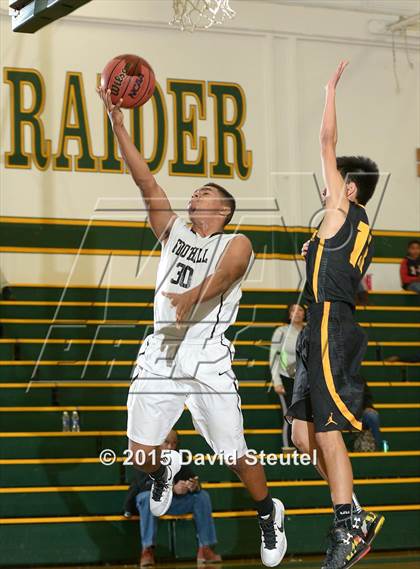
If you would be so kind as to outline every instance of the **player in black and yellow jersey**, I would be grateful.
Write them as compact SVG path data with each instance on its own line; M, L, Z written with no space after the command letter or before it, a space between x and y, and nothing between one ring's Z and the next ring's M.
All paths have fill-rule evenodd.
M326 101L320 135L322 165L325 184L323 220L310 241L306 253L307 279L305 293L308 310L308 324L299 337L297 345L297 367L292 404L288 411L288 419L293 420L292 438L296 446L303 451L318 450L318 471L329 483L335 514L333 526L329 536L330 543L322 569L348 569L370 551L370 545L383 523L383 516L363 511L358 504L353 493L353 472L341 431L362 429L361 417L363 409L363 382L359 376L359 370L367 345L366 335L354 319L354 305L357 288L372 258L372 237L365 206L373 194L379 178L378 168L374 162L364 157L336 157L337 130L335 104L336 86L348 62L341 62L326 88Z

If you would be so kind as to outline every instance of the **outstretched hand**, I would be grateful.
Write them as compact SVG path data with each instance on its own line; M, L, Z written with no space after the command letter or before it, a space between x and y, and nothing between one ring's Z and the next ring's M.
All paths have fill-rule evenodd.
M192 290L181 294L166 292L162 292L163 296L164 296L170 300L172 307L175 307L176 311L176 320L175 322L177 330L182 327L180 326L186 322L194 304L195 304L195 295L193 295Z
M342 60L339 65L338 67L328 82L326 86L327 89L331 89L335 90L338 83L346 67L348 66L349 62L348 60Z
M114 128L123 124L124 117L121 109L122 99L120 99L118 103L114 105L111 99L111 93L110 89L106 90L102 87L97 87L96 91L103 102L110 120L113 127Z

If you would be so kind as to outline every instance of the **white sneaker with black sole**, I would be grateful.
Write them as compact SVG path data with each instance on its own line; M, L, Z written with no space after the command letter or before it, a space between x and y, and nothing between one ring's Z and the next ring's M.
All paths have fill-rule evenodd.
M287 550L287 541L284 526L284 505L280 500L273 498L274 508L273 513L268 516L263 517L259 516L258 519L261 531L261 559L263 564L268 567L274 567L280 564Z
M165 452L161 459L161 463L166 466L166 473L163 479L159 480L153 480L150 496L150 509L152 514L157 517L164 515L170 507L173 496L173 489L174 479L181 467L181 456L179 452L175 451L165 451Z

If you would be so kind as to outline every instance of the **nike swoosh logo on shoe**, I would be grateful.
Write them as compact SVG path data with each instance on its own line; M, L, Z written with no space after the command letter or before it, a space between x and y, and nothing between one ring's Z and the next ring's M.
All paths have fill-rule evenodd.
M280 527L276 524L279 529L283 534L284 532L284 510L282 510L281 513L281 525Z

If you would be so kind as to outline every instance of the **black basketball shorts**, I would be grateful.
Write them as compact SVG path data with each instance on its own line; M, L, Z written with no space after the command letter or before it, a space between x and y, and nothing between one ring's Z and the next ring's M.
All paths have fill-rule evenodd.
M361 418L363 410L364 381L360 376L360 367L367 348L367 335L355 320L352 307L345 302L326 302L310 304L308 312L308 323L297 339L297 363L292 402L287 412L287 417L290 422L295 418L314 423L315 432L325 432L335 430L362 430Z

